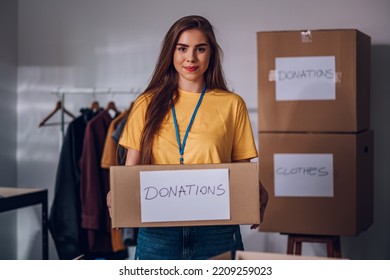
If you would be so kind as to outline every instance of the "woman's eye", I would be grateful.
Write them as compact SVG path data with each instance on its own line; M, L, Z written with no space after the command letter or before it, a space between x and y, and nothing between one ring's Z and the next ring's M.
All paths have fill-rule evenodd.
M178 47L178 51L183 52L187 51L186 50L186 48L184 47Z
M197 51L201 53L205 52L206 49L202 47L198 48L197 47Z

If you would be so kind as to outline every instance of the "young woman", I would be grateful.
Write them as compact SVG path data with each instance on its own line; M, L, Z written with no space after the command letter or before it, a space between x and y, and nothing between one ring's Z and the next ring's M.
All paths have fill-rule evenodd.
M176 21L168 31L163 41L160 55L150 82L144 93L140 95L135 102L119 143L127 149L126 165L149 164L191 164L226 163L244 161L257 157L257 153L246 106L242 98L236 94L228 90L221 66L221 50L216 40L212 26L207 19L200 16L187 16ZM136 259L205 259L227 251L243 249L239 225L228 226L171 227L161 228L140 228L136 253Z

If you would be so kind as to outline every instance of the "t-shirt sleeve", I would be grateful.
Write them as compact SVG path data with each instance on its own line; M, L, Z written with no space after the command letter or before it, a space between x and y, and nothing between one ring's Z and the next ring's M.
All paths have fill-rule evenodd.
M147 100L144 96L140 96L135 102L130 113L119 140L119 145L120 145L126 148L131 148L135 150L140 151L141 139L142 133L145 123L145 116L148 104Z
M239 160L257 158L258 154L255 144L251 125L247 108L244 100L240 97L237 104L237 113L235 121L235 133L233 145L232 156L232 161Z

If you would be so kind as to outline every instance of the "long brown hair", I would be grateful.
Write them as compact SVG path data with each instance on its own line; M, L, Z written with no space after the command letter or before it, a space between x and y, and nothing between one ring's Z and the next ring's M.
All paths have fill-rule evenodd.
M165 36L162 43L160 54L153 73L152 77L148 86L143 94L147 94L151 96L150 103L146 112L145 121L145 126L143 130L141 141L141 145L140 164L153 164L152 149L154 135L159 131L164 118L171 108L178 101L178 76L173 64L173 55L179 38L184 31L196 29L202 32L208 39L211 51L209 66L205 73L205 80L208 90L218 89L228 91L222 68L222 51L216 40L213 28L209 21L202 16L191 15L182 18L176 21L171 27Z

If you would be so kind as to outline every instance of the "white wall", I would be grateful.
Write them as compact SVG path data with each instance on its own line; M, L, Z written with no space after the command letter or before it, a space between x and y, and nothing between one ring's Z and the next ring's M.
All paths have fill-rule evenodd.
M200 0L196 1L182 0L66 0L19 0L18 73L18 186L23 187L39 186L48 188L50 204L54 193L54 181L60 146L59 127L46 127L38 129L37 124L53 109L57 98L50 93L58 87L99 87L136 88L145 86L153 70L162 38L169 27L177 19L188 14L200 14L209 19L215 27L217 35L224 52L224 66L229 85L245 99L249 108L254 131L257 131L257 69L256 32L276 30L356 28L372 37L372 127L375 131L375 223L369 230L358 237L342 238L343 256L347 258L377 259L390 258L390 226L385 214L389 212L390 183L389 172L389 133L386 129L386 120L390 119L386 107L389 102L389 85L385 69L389 65L390 43L390 2L386 0L290 0ZM18 225L18 259L40 258L39 227L39 208L20 215ZM272 252L286 252L286 237L276 233L260 233L243 227L244 242L248 250L258 250ZM76 115L79 107L89 105L93 98L68 97L65 106ZM303 247L305 254L325 255L325 249L320 245ZM127 107L129 99L110 96ZM51 243L51 258L56 258L54 247ZM108 100L99 97L102 105Z
M17 116L16 109L17 97L16 93L17 81L17 2L12 0L0 1L0 96L1 100L0 105L0 125L2 132L0 135L0 186L7 187L16 187L17 183L16 142L17 130L16 126L17 122ZM17 211L0 213L0 225L8 225L0 229L0 259L13 259L17 257L16 246L17 241L15 236Z

